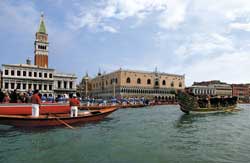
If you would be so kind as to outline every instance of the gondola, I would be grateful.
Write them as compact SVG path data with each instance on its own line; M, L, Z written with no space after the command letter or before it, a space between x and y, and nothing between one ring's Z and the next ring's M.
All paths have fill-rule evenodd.
M96 121L102 120L102 119L118 109L115 108L108 108L104 109L101 109L101 110L85 112L79 113L77 117L70 117L70 114L55 114L41 115L38 117L33 117L30 115L25 115L27 116L21 115L0 115L0 124L7 125L9 125L19 127L39 127L54 126L75 124L79 124Z

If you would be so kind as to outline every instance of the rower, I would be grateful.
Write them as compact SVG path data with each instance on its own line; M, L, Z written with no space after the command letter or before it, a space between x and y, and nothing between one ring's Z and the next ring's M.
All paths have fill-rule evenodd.
M38 94L39 94L39 90L35 90L31 98L32 108L32 116L37 117L39 117L39 107L41 103L41 100Z
M76 94L75 95L74 93L72 98L70 98L69 104L70 102L71 112L71 117L77 117L78 115L78 106L80 106L80 102L79 101L76 97L77 97Z

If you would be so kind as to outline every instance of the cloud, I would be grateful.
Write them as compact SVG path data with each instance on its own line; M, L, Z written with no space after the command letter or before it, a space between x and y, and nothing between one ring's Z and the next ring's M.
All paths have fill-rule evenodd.
M191 81L212 80L214 79L219 80L217 79L222 80L231 83L249 83L250 79L249 78L250 74L247 70L249 66L250 58L248 53L240 51L241 52L229 53L225 53L217 57L203 59L190 65L185 68L187 76L188 84L188 85L192 84Z
M161 27L167 29L176 29L185 19L186 2L183 0L140 0L107 0L102 3L98 4L94 7L90 8L81 8L80 14L78 13L70 16L72 17L68 20L74 20L71 22L69 22L71 28L76 29L87 28L96 30L97 29L102 29L105 31L112 32L117 31L112 25L112 20L116 20L116 23L124 20L131 17L135 18L137 21L141 22L149 15L156 13L158 13L158 20L157 24ZM112 28L112 30L105 30L106 27Z
M216 33L203 34L199 34L195 33L189 37L185 44L183 44L176 49L175 54L180 57L179 58L183 59L193 57L198 57L202 56L209 57L214 54L219 55L221 55L217 53L223 52L227 52L234 51L234 45L231 39L224 36L220 34Z
M103 29L103 30L109 32L113 33L117 33L118 32L116 28L115 30L115 28L110 26L105 26L104 24Z
M35 24L39 19L39 12L37 12L34 8L34 4L29 2L26 4L18 3L14 5L7 1L2 1L0 4L0 9L1 7L0 14L0 19L2 23L0 24L0 28L4 29L5 30L11 30L14 32L18 32L22 31L24 33L31 33L35 31L30 28L31 27L35 25ZM18 27L17 25L18 23Z
M230 25L230 29L244 30L245 31L250 32L250 23L231 23Z
M174 1L168 1L167 6L168 6L166 10L160 15L159 20L159 25L164 28L169 29L175 29L183 22L184 22L186 14L187 3L184 1L180 0L176 0Z

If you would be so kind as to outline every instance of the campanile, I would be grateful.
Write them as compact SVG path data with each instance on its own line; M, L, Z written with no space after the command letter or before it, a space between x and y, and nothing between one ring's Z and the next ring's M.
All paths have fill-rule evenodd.
M34 54L35 54L34 61L35 65L39 66L40 67L48 68L48 44L49 46L48 38L48 34L46 33L46 29L44 19L44 17L43 12L41 15L39 28L37 32L36 33L36 39L34 43L35 47Z

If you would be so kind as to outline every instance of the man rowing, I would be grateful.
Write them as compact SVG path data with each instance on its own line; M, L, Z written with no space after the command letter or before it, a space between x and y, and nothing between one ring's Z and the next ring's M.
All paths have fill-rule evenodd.
M69 103L70 103L71 111L71 117L77 117L78 115L78 106L80 106L80 103L78 99L77 98L76 94L71 95L74 97L70 98Z

